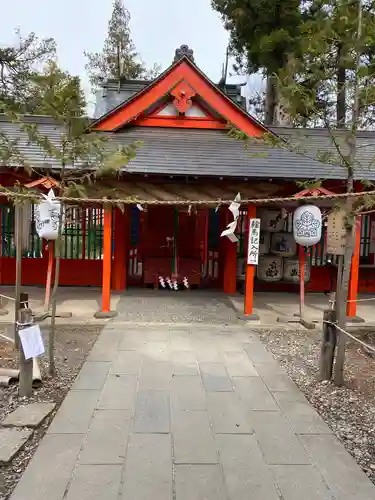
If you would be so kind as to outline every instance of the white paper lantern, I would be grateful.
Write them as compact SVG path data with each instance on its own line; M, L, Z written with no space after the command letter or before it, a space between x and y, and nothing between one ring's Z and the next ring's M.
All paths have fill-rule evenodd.
M280 281L282 277L283 261L281 257L268 255L266 256L259 256L259 263L257 269L257 276L259 280L267 282L275 282Z
M313 205L303 205L298 207L294 213L293 228L294 239L300 246L312 246L316 244L321 240L322 228L322 217L320 209Z
M270 249L270 234L271 233L262 231L261 233L260 231L259 251L259 255L261 255L268 254Z
M55 199L55 195L51 189L48 194L42 202L35 206L35 224L38 235L42 238L49 240L56 240L58 236L59 224L61 205L59 201ZM62 222L63 224L64 215Z
M272 235L271 246L271 252L274 254L279 255L284 257L293 256L296 254L296 249L297 249L295 240L292 233L276 233Z
M299 283L300 278L299 271L300 267L299 266L299 259L284 259L283 267L284 271L283 276L285 280L290 282ZM310 278L310 267L309 262L305 262L305 282L308 282Z
M278 210L274 210L261 209L259 212L259 217L261 220L261 230L269 232L279 232L284 229L285 221L283 218L283 214Z

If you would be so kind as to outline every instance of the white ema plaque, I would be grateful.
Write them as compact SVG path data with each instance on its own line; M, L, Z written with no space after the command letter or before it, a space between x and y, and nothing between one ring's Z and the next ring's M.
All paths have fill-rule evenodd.
M258 265L259 257L260 234L260 230L261 220L255 218L249 220L249 230L248 249L247 264L252 265Z

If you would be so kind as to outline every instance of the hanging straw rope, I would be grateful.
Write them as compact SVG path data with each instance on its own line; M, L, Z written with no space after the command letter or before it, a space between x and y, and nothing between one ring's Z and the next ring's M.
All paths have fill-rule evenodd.
M226 205L230 205L233 201L232 199L228 200L216 199L192 200L183 200L179 199L173 200L144 200L136 198L115 199L101 198L79 198L75 197L59 196L54 199L69 203L86 203L118 205L123 204L127 205L131 204L150 205L213 205L217 204ZM311 195L302 197L304 201L325 200L337 200L351 198L356 199L367 196L375 196L375 190L365 192L343 193L327 195ZM241 199L240 204L274 204L301 201L301 198L296 195L288 197L259 198ZM13 192L0 186L0 193L11 199L38 200L43 201L44 198L38 194Z

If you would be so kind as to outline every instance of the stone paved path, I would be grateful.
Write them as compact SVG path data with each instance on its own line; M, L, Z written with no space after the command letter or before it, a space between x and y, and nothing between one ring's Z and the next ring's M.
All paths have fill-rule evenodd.
M75 383L56 416L13 494L12 500L313 500L370 500L375 498L375 488L270 354L248 327L198 324L181 326L171 324L146 326L112 323L104 329Z

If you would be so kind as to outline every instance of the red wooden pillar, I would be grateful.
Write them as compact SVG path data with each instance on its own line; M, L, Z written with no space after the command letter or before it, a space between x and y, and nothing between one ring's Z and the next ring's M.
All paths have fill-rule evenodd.
M244 305L244 316L248 319L258 320L259 316L253 313L254 293L254 281L256 269L254 265L247 264L247 253L246 251L245 260L246 264L245 279ZM250 230L250 219L256 217L256 207L251 205L247 206L247 220L246 224L249 232Z
M355 232L355 242L351 265L351 271L349 284L348 291L347 314L348 318L352 321L357 321L362 322L364 319L357 317L357 303L359 276L360 249L361 241L361 218L357 217L356 221Z
M123 213L119 208L115 208L114 217L114 234L115 238L114 245L113 273L112 274L112 289L115 291L124 291L127 287L127 274L129 254L129 207L125 206Z
M235 294L237 290L237 242L232 242L226 237L221 237L222 248L223 258L222 260L223 264L223 289L224 293L229 294ZM226 227L233 219L227 207L222 207L221 217L222 227L221 231L223 231Z
M112 317L118 314L114 311L111 311L111 278L112 256L112 206L105 206L104 211L103 247L103 263L102 286L102 304L101 311L95 314L96 317Z

